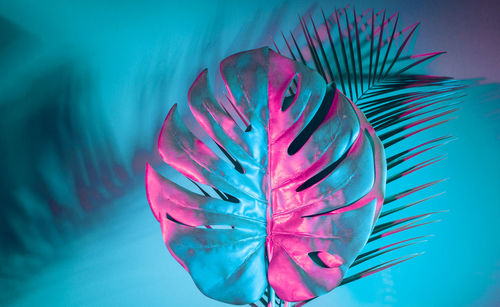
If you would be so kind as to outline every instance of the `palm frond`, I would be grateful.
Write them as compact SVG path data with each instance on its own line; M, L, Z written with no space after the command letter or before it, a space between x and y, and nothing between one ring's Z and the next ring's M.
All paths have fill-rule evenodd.
M412 54L412 48L419 26L419 22L402 29L398 12L388 17L386 10L376 12L372 9L359 14L354 9L334 9L333 14L327 15L322 9L319 24L311 16L308 21L299 16L299 20L302 31L301 35L281 35L284 54L317 70L326 81L333 83L362 110L368 121L372 124L383 144L386 151L388 193L392 190L391 184L447 158L443 153L426 158L428 154L453 140L454 136L427 137L422 143L418 137L433 128L444 124L453 119L464 96L465 83L448 77L427 75L420 71L423 66L446 52L434 52L419 54ZM386 196L383 210L368 242L374 242L391 235L436 222L427 220L440 211L413 215L386 222L384 220L389 216L415 206L442 194L438 193L427 197L392 208L389 204L420 191L426 192L442 179L426 183ZM360 254L351 267L356 267L363 263L375 260L390 252L419 245L429 236L424 234L374 248ZM381 271L420 255L422 253L415 253L407 256L394 259L368 268L344 278L343 285ZM409 139L414 141L404 149L400 147ZM298 307L306 303L305 301L294 305ZM275 43L276 49L281 44Z

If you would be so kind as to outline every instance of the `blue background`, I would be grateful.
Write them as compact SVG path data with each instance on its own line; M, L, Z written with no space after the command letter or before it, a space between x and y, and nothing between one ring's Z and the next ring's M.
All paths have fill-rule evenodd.
M0 303L16 306L217 306L224 305L205 297L198 291L188 275L168 253L161 237L160 228L150 211L145 195L143 181L144 161L158 159L151 154L155 137L168 110L174 102L184 102L189 85L204 67L214 70L221 59L235 52L265 45L277 30L295 28L298 13L305 13L311 5L301 2L243 1L187 1L182 4L172 1L4 1L0 2L0 139L2 178L1 182L0 255ZM422 21L416 51L449 51L427 67L431 73L462 78L485 78L462 106L457 119L437 129L436 136L451 133L458 139L446 146L447 159L400 182L401 189L440 178L449 178L434 189L447 193L422 205L415 213L446 209L450 211L439 216L442 222L426 226L425 232L436 235L416 249L427 253L409 262L340 288L312 302L310 306L493 306L500 304L499 181L500 165L500 106L496 84L500 79L498 3L484 1L353 1L360 12L372 7L400 13L403 26ZM345 2L322 1L318 5L329 11Z

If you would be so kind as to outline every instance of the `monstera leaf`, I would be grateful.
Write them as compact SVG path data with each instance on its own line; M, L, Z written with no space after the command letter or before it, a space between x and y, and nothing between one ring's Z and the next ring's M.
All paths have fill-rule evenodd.
M146 175L148 199L156 219L160 222L164 240L171 254L191 275L198 288L209 297L232 304L242 304L256 302L270 286L279 298L291 302L307 300L326 293L340 284L346 271L356 258L367 241L380 213L384 198L386 170L384 151L379 139L361 111L332 84L327 84L320 74L304 65L266 48L262 48L231 55L220 64L220 71L228 92L228 101L218 101L211 92L206 70L201 73L191 87L188 96L190 110L199 124L209 135L211 139L202 141L195 136L180 116L176 106L170 110L159 136L158 149L163 160L193 182L199 191L189 190L162 176L148 165Z

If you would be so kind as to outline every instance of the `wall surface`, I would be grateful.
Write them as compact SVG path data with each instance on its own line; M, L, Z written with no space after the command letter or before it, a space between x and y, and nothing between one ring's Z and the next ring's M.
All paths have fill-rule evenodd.
M268 44L273 35L296 26L298 13L304 14L311 6L303 1L169 1L55 1L3 0L0 5L0 166L3 171L0 181L0 305L29 306L218 306L222 304L204 297L165 248L159 226L150 211L144 191L144 161L158 159L152 154L153 144L164 117L173 103L186 101L187 88L204 66L215 72L219 60L235 52ZM447 159L407 180L401 187L447 177L436 190L445 194L425 204L425 211L450 209L440 217L441 222L425 227L435 236L419 248L427 253L409 262L337 289L313 302L309 306L500 306L500 247L498 233L500 174L500 102L496 83L500 81L500 19L498 15L500 4L494 1L426 1L350 1L361 11L372 7L400 13L402 25L422 23L415 51L448 51L427 67L431 73L463 79L482 78L481 86L463 103L457 119L442 127L440 134L453 134L458 139L446 146ZM329 10L349 2L320 1L317 6Z

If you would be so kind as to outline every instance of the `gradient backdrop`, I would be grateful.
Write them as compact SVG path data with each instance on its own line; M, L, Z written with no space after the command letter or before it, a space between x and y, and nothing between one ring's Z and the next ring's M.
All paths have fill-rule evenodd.
M220 306L224 305L205 297L196 289L189 276L169 254L163 242L159 225L148 208L143 181L145 161L157 161L152 148L163 119L174 102L185 103L188 86L205 66L214 71L221 59L235 52L267 45L276 33L296 27L297 13L304 14L312 5L305 2L265 1L167 1L152 0L134 1L48 1L4 0L0 2L0 202L0 305L25 306ZM427 253L409 262L335 290L310 304L316 306L500 306L500 123L500 106L496 82L500 82L500 17L500 4L494 1L321 1L317 6L329 11L352 3L361 11L372 7L400 13L404 27L420 20L422 24L415 51L449 51L428 66L430 73L461 78L485 78L471 93L459 112L459 118L440 128L439 135L452 133L458 139L443 149L449 154L446 160L401 183L401 188L441 178L450 178L435 189L447 193L422 205L425 211L449 209L440 222L426 227L435 236L419 248Z

